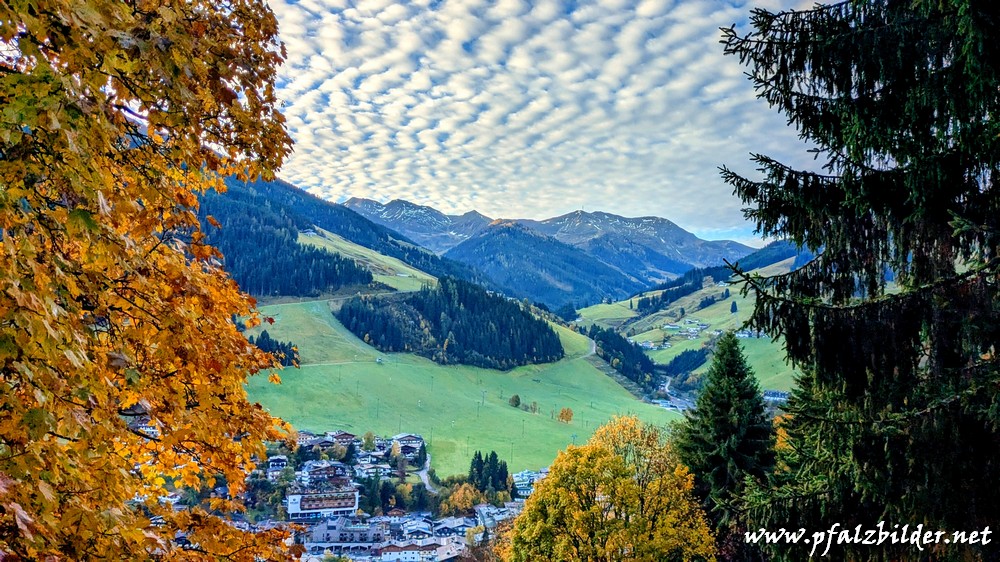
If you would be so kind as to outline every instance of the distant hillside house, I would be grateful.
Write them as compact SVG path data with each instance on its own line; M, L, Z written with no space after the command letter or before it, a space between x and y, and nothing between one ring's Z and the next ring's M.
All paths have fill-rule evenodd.
M380 556L375 559L381 562L435 562L439 560L438 551L443 545L437 542L430 542L423 544L416 541L408 541L404 543L392 543L385 546L380 549Z
M413 434L402 433L394 436L391 439L392 442L398 442L401 447L408 446L418 449L424 443L422 436Z
M276 481L282 472L288 465L287 457L284 455L276 455L269 458L266 470L266 476L269 481Z
M523 510L524 502L522 501L506 502L503 507L498 507L488 504L481 504L474 507L478 523L487 529L494 529L499 523L516 518Z
M477 524L475 519L463 517L448 517L433 522L433 531L435 536L440 537L454 536L464 538L468 529L474 528Z

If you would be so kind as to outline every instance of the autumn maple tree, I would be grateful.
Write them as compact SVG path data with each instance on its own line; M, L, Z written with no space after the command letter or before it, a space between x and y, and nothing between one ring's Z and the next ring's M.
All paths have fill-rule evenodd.
M76 0L31 0L0 3L0 413L0 559L281 559L287 556L280 531L246 533L225 522L225 514L241 509L235 498L264 441L283 437L284 426L246 398L245 377L273 365L273 358L253 348L234 326L234 315L253 317L253 302L219 269L217 252L204 244L195 213L198 193L221 186L221 176L270 176L291 148L274 92L275 68L284 58L275 17L261 0ZM211 487L219 476L228 484L228 493L186 510L174 510L158 501L172 486Z
M576 561L615 561L714 560L714 542L705 516L693 494L693 479L659 429L641 422L635 417L619 417L598 429L587 444L560 452L546 478L538 482L509 534L498 539L496 549L500 557L507 562Z

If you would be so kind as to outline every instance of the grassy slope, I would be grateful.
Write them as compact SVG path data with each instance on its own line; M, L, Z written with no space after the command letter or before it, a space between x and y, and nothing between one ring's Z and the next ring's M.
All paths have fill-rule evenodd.
M264 376L253 377L249 384L250 396L298 428L320 431L341 428L357 433L396 434L399 430L419 433L429 440L433 464L440 475L465 473L473 450L495 450L516 470L547 466L568 443L585 441L595 428L617 413L632 413L659 425L678 418L676 414L639 402L582 358L591 349L589 340L561 327L558 331L569 357L555 364L522 367L506 373L464 366L443 366L409 354L382 354L354 337L330 314L327 302L310 302L263 307L264 314L276 319L267 329L274 338L293 341L299 346L303 367L282 372L283 385L270 385ZM518 393L525 402L538 401L539 414L533 414L508 406L509 395ZM550 413L570 406L576 415L570 425L553 420Z
M413 291L418 290L425 284L433 284L437 282L433 276L414 268L395 258L382 255L375 251L349 241L337 235L321 229L316 229L316 234L308 234L300 233L298 240L300 244L306 244L320 247L358 261L365 265L373 274L376 281L383 283L401 291Z
M658 345L666 336L671 348L651 351L647 354L658 363L664 364L685 350L700 348L708 341L713 330L737 330L747 318L754 305L753 298L740 296L737 285L730 287L731 298L716 303L702 310L696 310L701 299L709 295L719 295L724 291L724 287L711 286L680 299L664 310L634 322L627 327L635 331L634 340L638 342L648 340ZM743 350L763 389L790 390L795 371L785 363L781 340L773 342L767 337L759 339L742 339ZM584 320L606 326L618 326L636 314L628 308L628 300L608 305L597 305L579 311ZM678 330L663 330L662 325L669 323L677 323L683 328L687 319L705 322L711 326L692 341L677 334ZM794 258L754 271L765 276L787 272ZM731 314L731 304L735 299L738 309L736 314ZM680 308L685 308L685 317L680 316Z
M621 325L625 321L638 315L635 311L629 308L629 300L607 304L597 304L580 311L579 314L591 322L606 328L616 328Z

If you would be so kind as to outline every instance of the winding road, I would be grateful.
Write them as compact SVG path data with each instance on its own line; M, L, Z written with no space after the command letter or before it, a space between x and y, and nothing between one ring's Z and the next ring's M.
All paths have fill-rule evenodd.
M428 452L427 457L424 465L417 473L424 484L429 493L436 496L438 493L437 489L432 484L429 479L428 470L431 464L431 456Z

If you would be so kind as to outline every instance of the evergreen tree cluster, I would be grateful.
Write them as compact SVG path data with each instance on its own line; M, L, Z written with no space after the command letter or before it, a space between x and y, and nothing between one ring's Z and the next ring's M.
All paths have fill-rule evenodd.
M676 279L655 285L644 292L662 291L661 295L656 295L638 298L636 309L642 315L650 314L663 309L682 297L689 295L703 288L705 277L711 277L715 283L731 279L733 271L729 266L716 266L705 268L696 268L688 271ZM733 266L743 271L749 271L770 265L796 256L796 264L801 265L812 259L813 254L806 250L800 250L795 244L788 241L775 241L749 255L739 259ZM703 302L704 306L699 306L699 309L712 304ZM728 289L723 298L729 298Z
M456 363L506 370L520 365L558 361L564 354L559 338L546 322L537 318L523 305L487 291L476 285L453 278L443 277L435 288L426 287L418 292L395 298L357 297L346 302L337 313L338 319L354 334L382 351L407 351L428 357L441 364Z
M476 450L470 464L470 468L467 481L488 496L498 491L507 491L513 499L516 494L516 490L512 484L508 486L509 469L506 461L500 460L496 452L491 450L489 454L485 455L480 451Z
M654 375L654 365L651 359L645 354L640 346L630 342L613 330L592 325L589 330L581 328L581 332L593 339L596 343L596 353L624 376L637 384L644 390L648 392L655 389L657 379Z
M291 366L297 364L299 360L299 355L295 345L291 342L284 342L271 338L267 330L263 330L258 337L249 336L249 341L265 352L280 355L280 361L283 366Z
M209 192L202 199L199 214L208 243L218 248L224 256L224 267L245 292L259 296L315 296L347 286L371 284L373 277L369 271L355 261L321 249L298 244L299 230L311 227L307 221L250 193L236 191L223 194ZM217 228L208 224L207 216L212 216L222 227Z
M394 484L391 479L383 479L379 477L371 477L360 481L359 509L370 514L380 513L385 514L394 508L398 508L410 511L420 511L436 509L437 505L434 497L427 490L423 483L410 484Z
M699 302L697 309L700 310L708 307L714 304L720 300L718 296L714 295L709 295L702 298Z
M694 372L707 362L710 352L708 347L684 351L673 358L665 365L656 365L657 375L671 377L670 392L694 393L699 391L702 387L704 382L701 374Z
M672 377L689 373L701 367L707 360L709 353L709 348L703 347L698 349L686 350L682 352L673 358L664 366L661 369L665 374Z
M576 320L579 315L577 310L573 302L568 302L555 310L556 316L567 322L572 322Z

